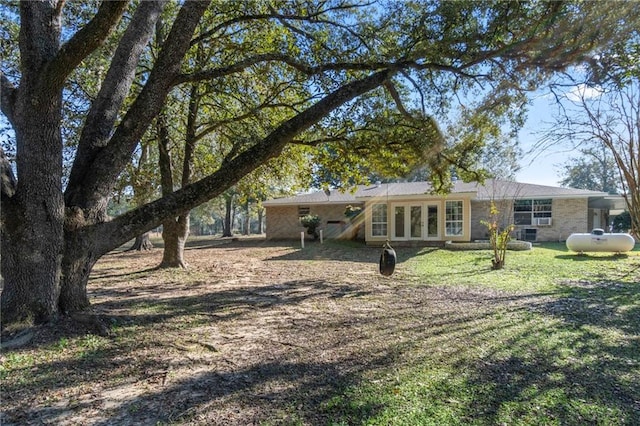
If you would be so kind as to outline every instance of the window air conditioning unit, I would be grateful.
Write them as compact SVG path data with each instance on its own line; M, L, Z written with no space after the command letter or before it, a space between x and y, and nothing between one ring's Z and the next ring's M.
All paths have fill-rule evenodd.
M546 218L537 218L537 225L539 225L550 226L552 222L552 218L548 217Z

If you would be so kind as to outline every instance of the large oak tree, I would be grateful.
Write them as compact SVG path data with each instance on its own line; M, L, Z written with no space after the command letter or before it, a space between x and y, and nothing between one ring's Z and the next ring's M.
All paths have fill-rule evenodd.
M99 5L51 0L20 2L18 6L2 6L9 28L19 24L17 36L9 41L7 58L19 58L19 62L3 61L1 107L15 134L15 163L2 156L2 324L49 321L59 313L72 313L89 309L86 286L92 267L102 255L140 234L220 194L292 145L338 153L338 158L370 153L394 166L413 156L429 161L435 180L444 183L452 162L465 167L464 152L476 150L481 140L444 144L435 121L446 116L459 99L478 99L463 106L498 122L522 102L523 90L535 88L554 72L587 58L601 46L626 35L637 17L633 3L618 3L614 9L603 2L445 2L424 0L399 2L285 1L230 2L226 1L105 1ZM219 167L209 175L118 216L108 217L106 207L119 178L151 124L161 114L171 91L199 82L227 91L236 91L248 100L260 94L251 78L259 74L283 95L272 100L281 113L272 116L250 115L261 124L259 133L228 119L235 129L245 129L248 137L235 139L231 150L220 154ZM68 90L71 80L83 72L91 72L99 88L94 97ZM149 54L159 17L169 28L158 52ZM82 122L68 123L67 108L82 97ZM194 61L193 46L206 45L209 61ZM108 65L105 73L87 66L98 58ZM250 116L239 108L237 120Z

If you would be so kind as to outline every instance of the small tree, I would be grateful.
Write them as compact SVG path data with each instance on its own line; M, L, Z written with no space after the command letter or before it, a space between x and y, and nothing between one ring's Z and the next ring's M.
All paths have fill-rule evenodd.
M316 215L312 215L310 214L305 216L300 219L301 224L307 229L307 233L313 236L314 240L316 240L320 237L317 229L320 224L320 218Z
M495 270L503 269L504 265L508 242L511 240L511 233L515 228L513 224L511 224L502 229L498 223L499 211L492 200L490 210L490 219L487 221L481 221L482 224L486 226L489 232L490 243L494 254L492 261L492 269Z

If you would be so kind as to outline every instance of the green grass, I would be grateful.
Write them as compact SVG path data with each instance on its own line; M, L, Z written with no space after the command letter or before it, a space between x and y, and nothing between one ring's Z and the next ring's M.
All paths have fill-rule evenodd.
M625 255L578 255L570 253L559 244L544 244L529 252L507 252L505 270L491 271L489 251L452 252L438 249L424 249L403 264L417 286L426 285L497 293L507 300L527 299L526 303L508 303L486 308L482 315L468 315L480 319L468 320L459 317L437 329L424 331L421 340L411 342L410 356L394 369L348 389L330 400L324 408L333 413L333 424L402 425L625 425L640 424L640 253L636 251Z
M624 283L637 282L640 263L640 249L625 254L603 253L578 254L568 251L563 243L548 243L536 246L530 251L508 251L505 260L506 264L504 269L496 271L490 270L492 254L489 250L467 251L452 251L436 249L425 249L407 261L409 268L415 274L419 282L431 284L459 285L490 288L511 291L540 292L554 291L563 286L566 282L583 280L588 282L617 281Z
M37 352L7 352L0 364L0 381L17 378L26 387L38 389L40 387L53 387L76 376L81 376L89 372L81 370L66 368L66 364L76 363L89 369L96 363L105 362L106 350L110 344L109 340L99 336L89 334L71 338L63 337L58 340L40 348Z

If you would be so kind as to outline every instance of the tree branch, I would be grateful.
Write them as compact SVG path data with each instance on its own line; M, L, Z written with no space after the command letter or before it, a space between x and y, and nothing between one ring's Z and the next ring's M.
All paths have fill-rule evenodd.
M166 0L141 2L125 32L116 50L109 69L96 99L93 103L85 121L78 145L78 149L69 178L69 182L65 194L67 204L73 204L75 195L84 181L87 172L100 149L106 146L123 103L129 91L135 77L136 67L142 53L153 33L155 24L160 15Z
M391 96L395 103L399 111L409 119L414 119L414 117L408 112L404 106L401 98L395 87L391 81L387 80L384 84L384 86L387 90Z
M292 140L289 144L296 145L306 146L313 147L322 144L326 143L339 142L348 142L348 139L345 137L341 137L335 136L333 137L329 137L311 140Z
M310 67L304 64L295 61L287 55L277 54L262 54L244 59L234 64L224 67L206 70L190 74L182 74L177 76L173 81L173 85L178 85L187 82L191 82L205 80L209 80L226 76L242 71L254 65L264 62L273 62L275 61L286 62L290 61L292 66L296 69L308 75Z
M413 86L415 90L416 90L420 97L422 114L426 116L425 97L425 96L422 89L418 84L406 71L402 71L401 73L405 79L407 79Z
M122 0L120 1L103 1L94 18L80 30L66 43L61 48L56 56L51 62L47 68L43 77L43 81L49 81L55 87L61 87L67 77L89 54L102 45L119 21L122 15L129 4L129 0Z
M265 62L280 62L288 65L303 74L310 76L319 74L328 71L374 71L384 69L409 69L411 68L419 70L431 69L444 71L448 71L471 78L475 78L479 76L465 73L461 68L447 65L432 63L419 63L414 61L384 62L368 62L364 63L354 62L344 62L328 63L314 66L303 63L287 55L276 53L268 53L247 58L229 66L202 71L190 74L183 74L176 77L173 82L174 86L187 82L205 80L209 80L226 76L243 71L248 68L254 65Z
M103 204L112 190L119 174L129 161L138 142L154 118L163 108L165 99L172 86L172 82L179 72L185 54L190 45L191 38L199 21L210 3L206 1L193 1L184 3L177 16L150 75L144 87L120 123L107 146L100 150L86 170L76 200L79 207L92 209Z
M165 218L176 216L219 195L249 173L280 153L283 148L297 135L315 124L335 109L363 94L380 86L397 71L387 69L373 74L365 78L348 83L325 97L312 106L283 123L259 143L222 165L218 171L171 194L120 216L111 221L96 225L84 230L84 232L91 232L110 237L96 239L101 246L97 248L99 252L105 253L140 233L159 225Z
M17 89L14 86L5 75L5 74L0 71L0 107L2 112L13 126L14 120L14 109L16 98Z

